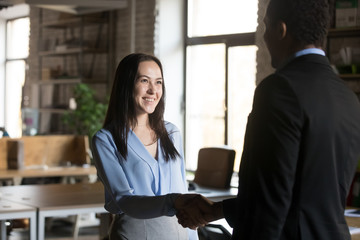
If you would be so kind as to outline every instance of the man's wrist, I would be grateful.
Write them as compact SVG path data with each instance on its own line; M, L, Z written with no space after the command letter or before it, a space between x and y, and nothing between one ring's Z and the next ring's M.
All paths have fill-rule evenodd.
M214 202L213 207L212 205L213 211L213 215L215 218L215 220L219 219L224 218L223 208L223 204L220 200L220 202Z

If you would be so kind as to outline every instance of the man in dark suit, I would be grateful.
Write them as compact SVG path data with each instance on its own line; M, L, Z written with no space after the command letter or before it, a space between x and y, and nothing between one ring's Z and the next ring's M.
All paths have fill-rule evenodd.
M224 217L233 228L233 239L250 240L298 240L336 240L351 239L344 216L345 202L360 156L360 105L356 96L333 71L321 47L325 39L329 21L329 11L328 0L270 0L264 21L266 28L264 38L271 56L272 64L276 71L261 82L255 92L252 112L249 115L242 158L240 168L238 194L237 198L214 203L200 196L196 197L184 208L178 207L179 222L184 226L195 228L213 220Z

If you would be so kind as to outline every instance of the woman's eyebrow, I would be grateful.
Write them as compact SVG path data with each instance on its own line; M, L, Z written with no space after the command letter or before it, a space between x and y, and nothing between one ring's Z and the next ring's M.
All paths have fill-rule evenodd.
M151 77L146 75L138 75L137 78L145 77L151 79ZM159 77L154 79L158 80L162 80L164 78L162 77Z

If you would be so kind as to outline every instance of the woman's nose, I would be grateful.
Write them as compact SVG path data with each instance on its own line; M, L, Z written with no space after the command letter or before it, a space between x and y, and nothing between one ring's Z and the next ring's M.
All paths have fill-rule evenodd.
M147 89L148 93L154 94L152 93L155 93L156 89L153 83L149 82L151 83L148 85L148 91Z

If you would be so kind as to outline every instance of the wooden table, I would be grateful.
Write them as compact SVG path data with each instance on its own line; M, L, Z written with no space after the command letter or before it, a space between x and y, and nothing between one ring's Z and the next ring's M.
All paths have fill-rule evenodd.
M86 213L107 213L103 206L104 206L104 192L102 184L99 182L94 183L62 184L32 185L6 186L0 188L0 195L2 199L11 200L12 202L29 206L36 208L38 212L37 217L37 240L43 240L45 236L45 218L50 217L76 215Z
M195 193L200 194L204 196L212 201L216 201L214 202L220 201L237 196L238 190L237 188L223 189L208 188L202 187L196 184L194 184L195 186L195 190L189 191L189 193Z
M36 208L22 204L15 203L4 199L0 198L0 234L1 240L6 240L7 238L6 233L6 229L5 220L29 218L30 222L30 240L35 240L36 238Z
M31 218L31 223L34 223L34 209L38 209L37 224L37 240L43 240L45 237L45 218L49 217L75 215L85 213L106 213L104 206L104 190L101 182L94 183L62 184L34 185L25 185L0 187L0 197L1 201L6 204L2 206L12 206L13 211L5 207L4 211L0 212L0 220L10 219L20 217L24 217ZM237 189L209 191L212 189L202 189L198 188L196 192L202 194L212 200L217 201L236 196ZM360 227L360 218L350 217L346 217L349 226ZM360 240L360 234L352 235L352 240ZM33 224L31 230L31 239L35 239L34 236ZM29 215L23 215L26 211ZM11 211L13 215L8 215ZM16 215L21 213L21 215Z
M80 166L60 167L48 167L32 169L6 170L0 170L0 181L9 180L13 181L13 185L20 185L22 178L31 178L54 177L68 177L66 178L75 177L89 177L93 176L96 177L97 171L95 166L87 166L85 167Z
M31 185L5 186L0 188L0 198L5 199L17 204L28 206L37 209L37 240L43 240L45 237L45 218L50 217L76 215L84 213L107 213L103 206L104 206L104 191L102 183L98 182L93 183L61 184ZM196 192L200 193L214 201L218 201L227 198L235 196L238 191L232 190L219 190L198 188ZM21 175L24 176L31 176L28 171L24 171L28 173ZM9 177L12 175L7 172Z

